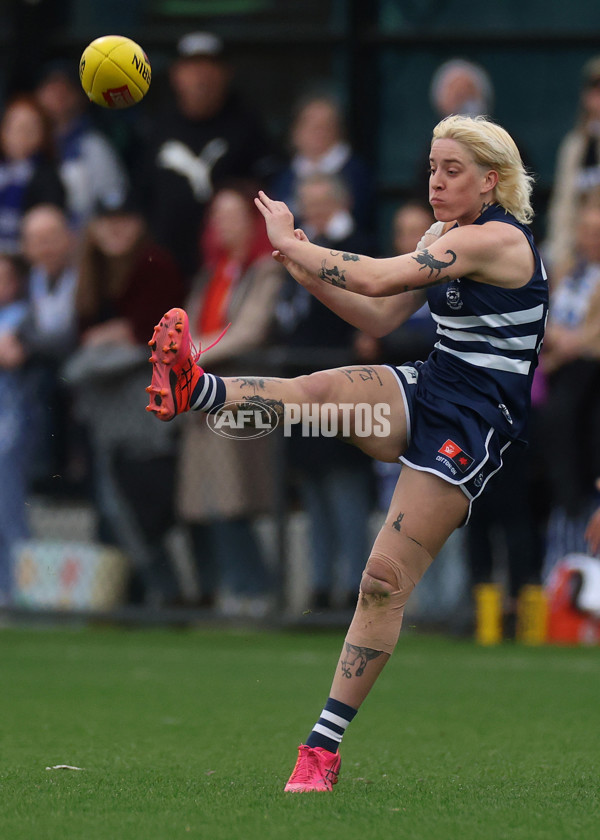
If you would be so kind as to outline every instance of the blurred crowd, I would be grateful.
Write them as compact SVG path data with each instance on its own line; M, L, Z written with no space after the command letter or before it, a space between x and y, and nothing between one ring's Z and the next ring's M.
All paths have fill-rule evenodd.
M299 510L305 515L310 582L306 607L319 611L353 606L371 537L370 520L386 507L400 466L375 463L355 449L330 438L268 436L251 442L214 436L201 414L162 425L144 411L149 373L147 343L156 319L171 306L187 307L195 344L205 347L222 337L206 357L210 371L246 376L258 369L286 376L334 366L422 360L435 347L435 327L426 306L391 335L375 340L343 322L294 282L274 259L252 199L259 188L288 203L311 240L338 250L380 255L411 252L434 220L427 201L428 150L416 161L413 193L396 208L389 231L377 230L374 170L356 151L346 131L343 108L333 95L307 93L295 106L284 140L271 136L262 117L240 97L223 41L212 33L198 32L181 37L169 69L166 101L136 129L134 156L100 131L70 62L45 66L35 87L8 100L0 117L0 368L4 397L0 407L0 604L12 603L14 551L31 536L27 502L33 496L86 499L98 510L97 541L119 546L131 561L128 600L153 606L188 604L233 615L262 616L272 608L277 573L257 524L266 515ZM453 590L454 602L468 602L473 585L502 578L507 591L506 610L510 614L523 585L541 582L566 553L590 551L588 523L599 503L596 484L600 471L600 57L582 67L579 116L557 150L555 179L544 228L538 230L549 276L551 300L547 334L534 384L531 446L515 452L475 509L458 551L450 551L421 585L423 610L430 590L440 589L428 617L440 617ZM441 65L431 81L431 101L440 118L452 113L495 115L493 81L483 67L458 57ZM186 590L170 553L167 540L175 527L185 532L197 586Z

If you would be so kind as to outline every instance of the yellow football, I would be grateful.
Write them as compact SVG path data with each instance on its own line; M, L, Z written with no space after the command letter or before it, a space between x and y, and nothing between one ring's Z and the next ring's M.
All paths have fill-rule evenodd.
M127 37L114 35L97 38L88 45L81 56L79 67L80 81L85 92L91 101L105 108L118 109L127 108L142 100L148 90L151 80L151 68L147 56L139 45Z

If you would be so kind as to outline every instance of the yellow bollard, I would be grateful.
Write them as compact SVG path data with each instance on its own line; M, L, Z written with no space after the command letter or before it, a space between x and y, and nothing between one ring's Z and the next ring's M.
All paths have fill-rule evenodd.
M544 588L539 585L525 585L520 589L517 605L517 626L516 637L519 642L531 645L540 645L545 643L547 638L548 603Z
M475 638L478 643L484 645L492 645L499 644L502 640L502 588L497 584L491 583L489 584L479 584L474 587L474 591L476 611Z

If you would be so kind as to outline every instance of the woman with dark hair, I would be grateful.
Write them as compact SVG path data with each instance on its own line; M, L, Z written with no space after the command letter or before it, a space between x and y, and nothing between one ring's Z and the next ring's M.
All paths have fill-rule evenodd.
M17 253L19 249L21 219L26 211L38 204L45 203L64 206L65 192L55 163L50 124L45 112L32 96L20 95L13 99L6 107L0 121L0 250L6 253Z
M218 606L226 614L259 617L269 606L270 574L252 523L258 515L272 512L274 504L273 451L271 435L252 442L215 435L207 426L204 416L191 415L183 425L179 466L178 513L190 526L202 587L202 603L209 606L219 595ZM223 375L233 372L243 375L246 368L245 357L248 352L259 349L267 340L274 319L276 299L285 273L271 258L272 249L263 224L254 207L255 186L243 181L235 181L217 190L209 205L201 245L203 265L189 299L190 324L194 339L208 347L227 329L226 333L211 351L214 364Z
M143 370L148 354L146 333L155 321L154 311L173 295L183 302L183 284L180 272L170 253L155 243L148 234L145 221L138 208L127 201L116 206L102 206L87 227L80 260L75 301L78 322L80 347L67 363L64 374L67 381L75 390L75 412L86 429L91 448L93 488L101 516L101 538L124 549L135 570L136 598L154 606L179 601L179 587L165 551L164 538L175 522L171 492L168 503L147 492L152 477L161 476L161 481L173 483L176 459L176 443L174 434L155 435L144 417L140 419L139 412L144 393Z

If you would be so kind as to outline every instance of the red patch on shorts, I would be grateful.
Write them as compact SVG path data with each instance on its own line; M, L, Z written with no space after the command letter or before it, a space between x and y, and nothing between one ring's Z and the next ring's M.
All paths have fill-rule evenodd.
M474 459L465 452L456 444L452 440L448 439L440 448L438 452L444 455L451 460L458 468L463 473L467 472L474 462Z
M445 455L450 458L454 457L458 454L462 452L461 448L452 441L449 438L438 451L440 453Z

